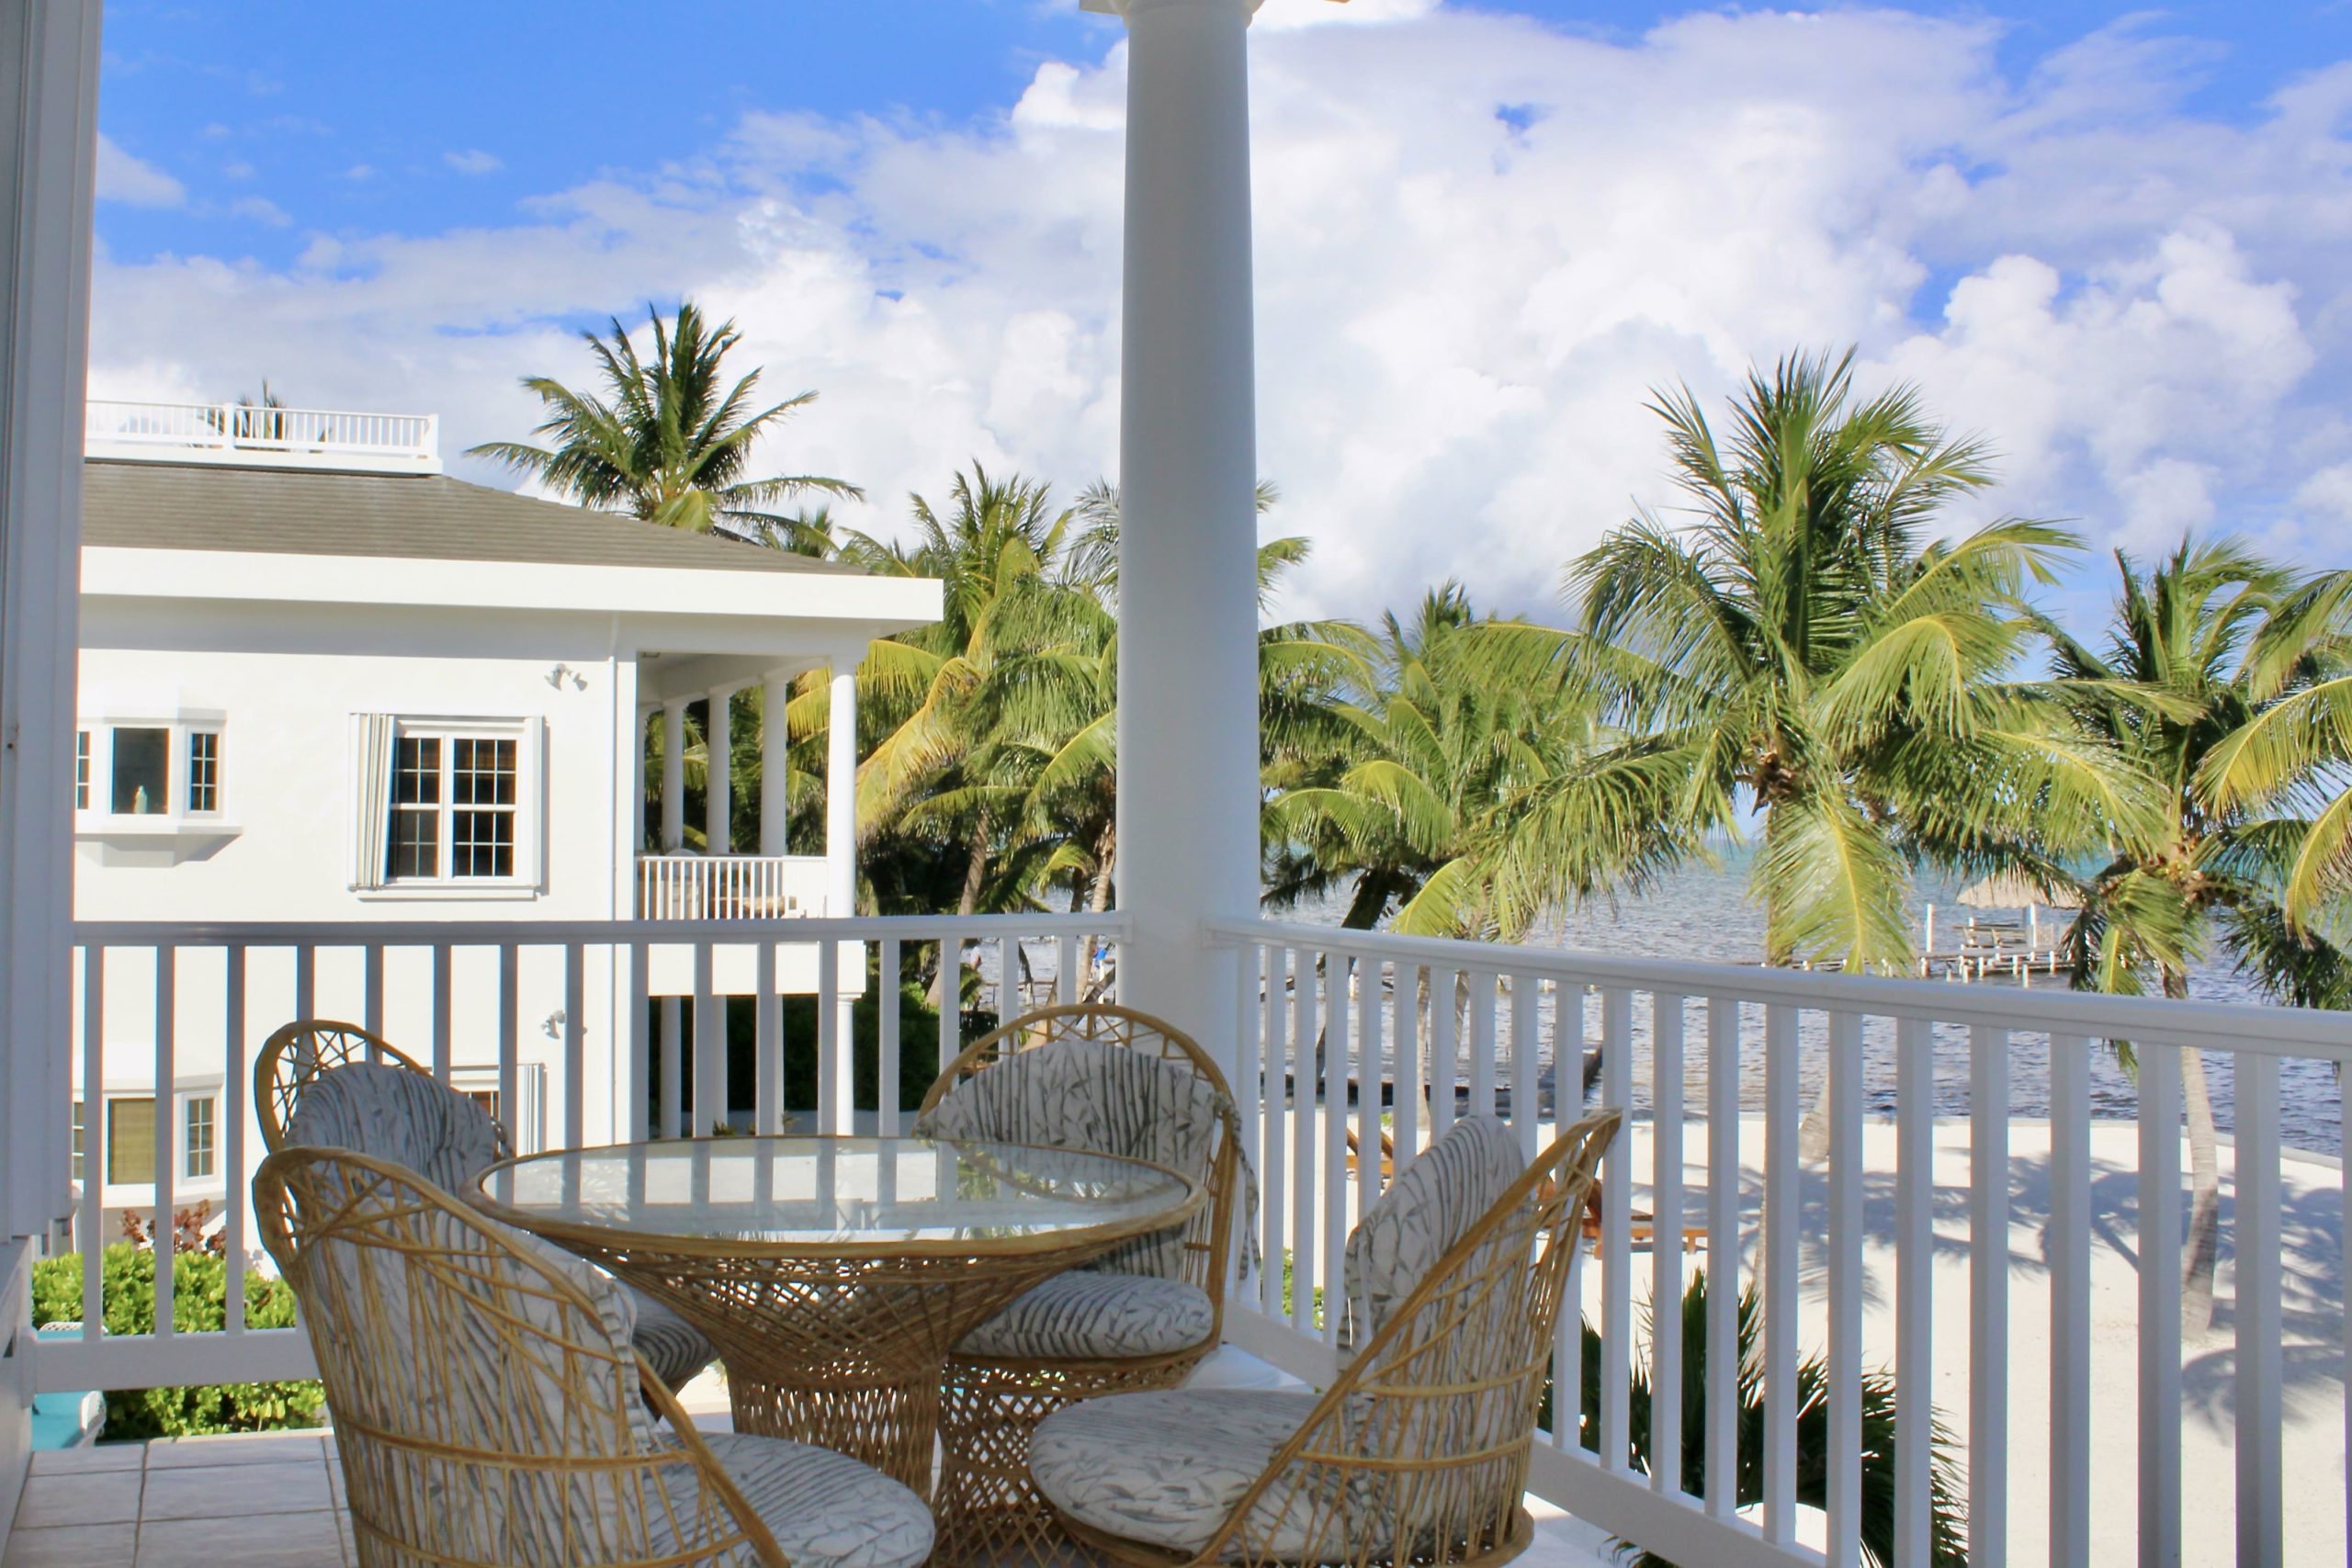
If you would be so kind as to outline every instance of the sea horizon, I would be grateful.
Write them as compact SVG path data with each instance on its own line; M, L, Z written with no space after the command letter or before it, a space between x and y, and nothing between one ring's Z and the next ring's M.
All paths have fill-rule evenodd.
M1589 901L1528 934L1527 945L1599 953L1735 964L1760 964L1763 951L1763 911L1749 899L1747 874L1752 845L1723 844L1714 863L1679 867L1642 890ZM2281 1063L2281 1141L2285 1146L2330 1159L2341 1157L2342 1104L2335 1076L2326 1064L2298 1059ZM1963 881L1924 872L1916 880L1907 908L1915 942L1933 904L1939 948L1974 915L1980 921L2023 925L2022 910L1969 910L1958 902ZM2019 1032L2010 1042L2009 1111L2018 1120L2048 1118L2049 1057L2043 1036ZM1963 1033L1952 1026L1938 1026L1935 1115L1942 1119L1969 1113L1969 1086ZM1894 1031L1887 1020L1871 1020L1866 1027L1864 1075L1869 1115L1893 1115L1894 1106ZM2136 1084L2111 1051L2099 1050L2091 1066L2092 1115L2126 1121L2137 1117ZM2210 960L2191 970L2191 998L2255 1006L2277 1005L2224 961ZM1761 1019L1751 1016L1743 1031L1743 1111L1762 1110ZM2233 1130L2232 1060L2226 1054L2205 1053L2218 1130L2227 1137ZM1645 1007L1635 1009L1634 1069L1635 1115L1650 1111L1649 1020ZM1813 1013L1802 1031L1801 1075L1808 1098L1820 1082L1826 1040L1819 1013ZM1540 1074L1549 1103L1559 1015L1547 1000L1539 1018ZM1277 915L1304 923L1337 926L1347 905L1343 892ZM1704 1052L1691 1050L1685 1100L1687 1115L1703 1104ZM1598 1038L1598 998L1588 998L1583 1040ZM2042 911L2044 932L2063 932L2072 913ZM2036 987L2066 987L2064 976L2037 979ZM1702 1039L1695 1003L1690 1040ZM1966 983L2014 986L2007 979Z

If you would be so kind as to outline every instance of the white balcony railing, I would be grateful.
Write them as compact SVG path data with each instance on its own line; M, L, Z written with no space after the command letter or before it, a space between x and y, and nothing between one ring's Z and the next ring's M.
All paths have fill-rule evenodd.
M825 914L826 863L822 857L798 856L703 855L683 853L638 856L638 918L650 920L784 919Z
M543 1126L514 1129L524 1145L575 1146L652 1136L708 1135L729 1107L749 1103L756 1130L781 1131L789 1103L816 1106L790 1118L800 1132L899 1131L902 1021L897 1006L879 1007L872 1077L860 1075L836 1005L865 990L858 956L871 953L884 976L898 976L902 958L948 953L979 982L966 1007L992 1014L1082 996L1089 977L1107 969L1126 922L1118 915L764 921L307 925L85 923L77 928L73 1080L144 1095L156 1084L218 1086L214 1173L200 1189L227 1194L221 1236L228 1257L263 1264L249 1203L252 1173L265 1155L250 1092L252 1064L270 1032L296 1017L327 1017L365 1024L464 1089L490 1086L507 1113L539 1106ZM245 1326L243 1269L231 1268L222 1331L174 1331L171 1270L159 1270L153 1336L110 1335L90 1313L81 1337L42 1341L35 1378L43 1392L269 1380L314 1375L310 1349L298 1332ZM729 1084L727 1034L712 976L738 967L754 978L754 1082ZM814 970L814 1032L812 1080L791 1078L777 971L792 966ZM175 1117L154 1118L152 1213L173 1213L191 1192ZM98 1299L102 1246L119 1240L118 1216L89 1204L75 1217L86 1301ZM673 957L693 979L689 1028L659 1027L648 978ZM87 1171L110 1171L108 1117L88 1115L79 1160ZM945 1010L933 1043L943 1064L961 1050L958 1010Z
M188 403L92 399L85 414L85 452L88 456L388 472L439 473L437 415L365 412L236 404Z
M1582 1075L1599 1052L1592 1103L1630 1107L1636 1120L1605 1162L1596 1262L1576 1289L1598 1329L1596 1370L1568 1312L1555 1355L1554 1388L1578 1390L1597 1369L1598 1408L1579 1423L1566 1396L1539 1444L1530 1488L1611 1533L1681 1563L1813 1564L1826 1560L1800 1540L1799 1370L1807 1355L1825 1359L1827 1562L1861 1562L1864 1374L1891 1376L1897 1414L1893 1562L1928 1568L1932 1420L1954 1433L1970 1564L2346 1561L2344 1232L2342 1066L2352 1059L2352 1018L2339 1014L1833 976L1240 922L1213 929L1242 959L1235 1012L1248 1145L1261 1172L1264 1256L1293 1260L1291 1289L1271 1266L1228 1321L1229 1335L1311 1380L1330 1372L1344 1235L1383 1179L1374 1150L1387 1121L1400 1164L1464 1110L1505 1115L1532 1152L1587 1105ZM1681 1301L1691 1269L1743 1281L1761 1266L1762 1495L1754 1507L1700 1478L1733 1474L1739 1379L1706 1377L1702 1404L1686 1398L1682 1314L1645 1305ZM2223 1116L2222 1259L2215 1326L2208 1341L2183 1347L2182 1046L2204 1052ZM1704 1454L1704 1468L1637 1470L1629 1379L1638 1365L1653 1388L1645 1452ZM1702 1365L1738 1364L1736 1292L1708 1291ZM1815 1162L1800 1152L1804 1109L1826 1087L1826 1155ZM2281 1149L2281 1077L2291 1086L2299 1132L2321 1159ZM2112 1047L2135 1048L2136 1085Z
M1589 1054L1600 1053L1592 1102L1630 1106L1636 1120L1605 1167L1599 1237L1574 1292L1597 1330L1589 1349L1568 1313L1555 1358L1555 1416L1540 1436L1530 1489L1618 1537L1682 1563L1859 1563L1866 1376L1891 1381L1895 1406L1894 1562L1928 1568L1931 1419L1950 1426L1971 1564L2342 1561L2345 1556L2344 1232L2340 1173L2280 1148L2282 1080L2301 1134L2342 1153L2345 1016L1797 974L1238 922L1210 928L1241 974L1228 1015L1266 1269L1240 1284L1228 1337L1309 1380L1331 1372L1344 1235L1387 1179L1376 1156L1385 1122L1399 1165L1465 1110L1506 1116L1531 1149L1582 1110ZM537 1074L549 1145L708 1132L721 1105L747 1101L761 1129L813 1100L803 1128L897 1130L899 1016L881 1008L876 1078L857 1072L833 1000L855 990L861 949L894 976L908 953L945 942L980 977L979 1007L993 1012L1096 990L1127 924L1118 914L967 919L269 927L86 924L78 929L78 1078L223 1082L219 1150L232 1256L254 1250L244 1195L261 1152L245 1087L260 1040L287 1018L328 1014L375 1025L439 1071L494 1075L505 1104ZM1686 1390L1680 1315L1642 1306L1678 1299L1694 1269L1760 1280L1761 1497L1637 1467L1631 1374L1640 1366L1654 1388L1645 1451L1703 1454L1705 1476L1732 1474L1739 1379ZM244 1328L238 1269L223 1332L85 1337L40 1347L35 1381L51 1390L303 1376L311 1362L298 1334ZM2180 1262L2187 1209L2179 1047L2203 1050L2233 1143L2222 1149L2222 1253L2212 1336L2183 1346ZM685 1030L650 1028L646 977L660 954L682 952L699 1004L728 955L749 952L760 998L753 1085L731 1087L719 1010L696 1006ZM791 1078L776 970L814 952L814 1082ZM1713 1368L1739 1361L1736 1295L1714 1291L1696 1333ZM1799 1507L1808 1450L1826 1465L1826 1553L1801 1543L1822 1519ZM175 1202L175 1127L162 1118L153 1150L159 1207ZM1826 1155L1802 1156L1800 1118L1826 1088ZM1818 1355L1815 1438L1800 1443L1800 1365ZM88 1118L85 1159L105 1161L106 1119ZM952 1011L934 1043L944 1061L960 1045ZM2115 1066L2116 1041L2136 1047L2137 1081ZM1573 1416L1587 1373L1599 1395L1589 1420ZM114 1239L86 1213L83 1240Z

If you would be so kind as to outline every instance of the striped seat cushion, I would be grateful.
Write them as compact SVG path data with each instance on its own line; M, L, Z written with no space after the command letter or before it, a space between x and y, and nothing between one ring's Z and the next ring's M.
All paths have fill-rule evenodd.
M1118 1359L1164 1355L1205 1345L1216 1329L1216 1311L1206 1292L1185 1280L1082 1270L1054 1276L1022 1295L967 1336L957 1348L958 1355L1027 1359Z
M1186 1554L1203 1551L1287 1440L1304 1425L1318 1401L1312 1392L1257 1390L1180 1390L1114 1395L1080 1402L1058 1410L1041 1422L1031 1440L1031 1473L1040 1492L1064 1514L1107 1534ZM1227 1553L1288 1561L1359 1561L1382 1554L1385 1541L1348 1539L1352 1535L1382 1532L1365 1520L1362 1498L1345 1511L1330 1506L1341 1488L1337 1471L1301 1463L1261 1495L1240 1542Z
M828 1450L780 1439L734 1434L708 1434L705 1439L719 1464L774 1537L794 1568L910 1568L929 1556L933 1541L933 1519L925 1505L906 1486L852 1459ZM667 1484L689 1518L700 1481L683 1470ZM657 1521L650 1542L657 1558L677 1549L665 1522ZM756 1568L757 1559L740 1548L733 1560L744 1568Z

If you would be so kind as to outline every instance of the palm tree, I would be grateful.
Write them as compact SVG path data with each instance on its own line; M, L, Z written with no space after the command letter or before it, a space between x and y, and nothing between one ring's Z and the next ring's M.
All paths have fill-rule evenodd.
M2121 837L2111 856L2083 886L2084 908L2067 940L2075 984L2107 991L2188 996L2191 969L2217 941L2236 966L2281 1000L2306 1007L2352 1007L2352 571L2304 578L2228 540L2201 544L2188 539L2150 571L2119 551L2120 592L2103 649L2095 651L2050 625L2062 684L2082 716L2143 773L2162 812ZM2219 1222L2216 1128L2201 1054L2183 1048L2182 1069L2193 1191L2185 1270L2184 1327L2194 1336L2210 1325Z
M654 354L643 360L616 317L608 338L584 333L604 388L604 397L574 390L548 376L525 377L522 384L539 398L548 416L533 432L548 445L492 441L469 450L543 481L552 492L593 507L626 512L648 522L822 555L832 547L825 514L776 510L786 501L813 493L854 499L864 492L842 479L809 475L754 479L745 477L753 444L818 397L812 390L753 412L761 372L755 368L726 388L721 363L741 336L731 321L712 329L693 301L682 301L672 323L650 309Z
M1519 940L1536 911L1499 889L1498 814L1574 765L1592 735L1589 712L1577 712L1562 690L1493 679L1476 655L1480 634L1502 624L1476 616L1462 586L1450 581L1428 592L1410 622L1385 615L1366 663L1371 679L1328 706L1339 723L1321 755L1305 748L1265 812L1272 852L1269 900L1280 906L1345 885L1351 889L1342 925L1368 930L1385 921L1407 934ZM1591 858L1596 846L1562 845L1554 852L1563 859Z
M1521 819L1567 841L1617 833L1629 805L1663 809L1678 828L1668 850L1736 828L1743 807L1762 817L1750 890L1766 912L1766 961L1833 960L1850 970L1905 971L1912 961L1907 909L1911 866L1924 861L1966 870L2015 870L2047 885L2061 879L2057 856L2106 844L2110 824L2148 819L2131 774L2040 688L2011 674L2039 629L2024 597L2075 544L2067 533L2041 522L2003 519L1951 543L1928 536L1947 507L1992 483L1984 447L1945 436L1908 387L1858 400L1851 356L1791 356L1748 380L1721 438L1688 389L1655 400L1693 521L1676 528L1645 510L1567 569L1565 585L1580 608L1577 632L1512 638L1521 666L1531 651L1600 693L1602 717L1628 738L1522 802Z
M911 543L884 543L856 532L845 536L842 556L879 574L940 579L944 588L940 621L871 645L861 672L861 707L872 707L882 731L861 771L858 792L861 834L933 846L956 863L956 912L1026 907L1053 854L1020 830L1041 757L1102 717L1102 667L1116 630L1098 594L1068 569L1073 513L1053 511L1047 486L1015 476L1001 482L977 466L956 478L944 516L916 496Z

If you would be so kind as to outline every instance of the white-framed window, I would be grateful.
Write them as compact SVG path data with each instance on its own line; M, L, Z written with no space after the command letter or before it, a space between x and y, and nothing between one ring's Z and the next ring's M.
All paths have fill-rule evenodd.
M114 816L166 816L170 813L172 732L168 726L114 726L108 732L110 757L109 808Z
M74 1179L85 1181L93 1163L94 1138L101 1187L153 1190L155 1183L158 1140L167 1129L159 1121L158 1098L150 1088L133 1087L104 1093L96 1122L79 1089L72 1106L72 1149ZM168 1100L175 1119L169 1126L175 1183L204 1185L220 1180L222 1090L217 1081L180 1087Z
M105 1179L108 1186L153 1185L155 1179L155 1100L153 1095L110 1095L105 1098Z
M90 718L77 726L74 767L74 807L83 830L103 830L110 824L136 823L167 831L189 817L220 818L224 811L224 725L220 716L182 714Z
M429 732L401 728L395 749L392 830L387 875L390 881L511 880L517 874L519 737Z
M211 815L220 812L221 739L219 730L192 728L187 733L187 811L193 815Z
M217 1169L216 1148L218 1099L211 1094L189 1095L183 1100L181 1160L182 1177L190 1179L212 1179Z
M450 1087L476 1101L504 1127L517 1154L533 1154L544 1149L544 1066L540 1063L526 1061L515 1064L514 1104L506 1105L500 1069L492 1066L452 1066Z
M361 890L528 893L539 881L541 825L538 784L542 726L538 719L448 719L385 716L355 716L356 838L354 886Z

